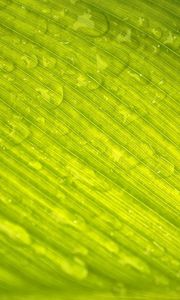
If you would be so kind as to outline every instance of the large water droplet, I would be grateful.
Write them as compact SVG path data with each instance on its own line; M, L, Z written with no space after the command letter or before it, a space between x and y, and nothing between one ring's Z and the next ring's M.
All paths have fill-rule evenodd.
M103 14L98 12L95 10L88 10L86 11L77 17L77 19L74 23L72 27L75 30L90 36L94 36L95 37L100 36L106 33L108 29L108 23L106 18Z

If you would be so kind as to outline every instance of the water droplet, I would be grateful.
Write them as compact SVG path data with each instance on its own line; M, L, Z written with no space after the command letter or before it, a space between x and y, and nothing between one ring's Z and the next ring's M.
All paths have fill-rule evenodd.
M10 221L3 218L1 218L0 223L0 231L7 235L13 240L19 243L26 244L24 245L29 245L31 244L31 240L30 236L26 230L20 226L14 223L10 222Z
M112 289L112 293L117 296L122 297L126 297L127 293L127 292L126 288L124 284L120 282L116 282L118 283L115 283Z
M51 13L51 9L46 6L47 7L43 7L41 11L42 13L46 15L50 15Z
M116 27L113 33L114 38L116 42L116 43L124 45L128 45L130 47L134 49L139 47L139 42L137 39L137 35L135 30L129 27L129 25L122 21L120 21ZM128 48L127 50L129 51Z
M48 56L42 56L40 59L40 61L45 68L50 68L48 69L54 68L54 67L56 64L56 59L54 57Z
M37 20L36 18L36 22L35 31L37 33L46 33L47 29L47 23L45 19L38 18Z
M108 68L108 64L103 58L103 57L97 54L96 56L97 64L97 71L100 72L101 72L107 69Z
M36 161L32 161L28 163L30 164L29 165L34 169L38 171L42 169L42 164L40 162Z
M36 56L34 55L25 55L21 56L21 63L23 66L24 67L30 69L32 69L36 67L38 63L38 60Z
M171 32L169 31L167 35L165 41L164 39L164 44L166 44L172 46L176 40L177 38L177 36Z
M118 244L109 238L98 233L98 232L92 230L88 230L90 231L87 231L87 235L98 243L107 250L111 253L112 253L117 255L119 252L119 248Z
M164 255L165 249L155 241L152 242L154 243L149 243L149 244L146 249L146 253L156 257L162 257Z
M119 247L117 243L112 240L108 240L104 245L107 250L112 253L117 254L119 253Z
M3 58L0 58L0 70L7 72L12 72L14 69L14 64L11 62Z
M43 87L36 88L37 93L38 91L38 95L37 97L40 101L40 103L46 107L48 109L53 109L57 107L62 103L63 99L63 88L62 86L58 86L58 93L56 93L53 91Z
M159 157L158 159L158 163L155 169L157 173L162 175L166 177L171 176L174 172L175 169L173 164L169 162L169 161L162 157Z
M64 272L78 280L83 280L87 277L88 273L88 271L84 262L78 258L76 257L75 256L74 260L66 259L62 260L61 263L61 267Z
M162 35L162 32L160 27L155 27L157 28L152 28L151 31L152 33L156 39L160 39Z
M106 17L101 13L100 13L95 10L89 10L87 11L86 11L81 15L78 16L72 27L75 30L90 36L101 36L106 33L108 29L108 25Z
M149 19L148 21L147 17L143 16L140 16L138 19L138 24L141 29L143 29L147 30L149 26Z
M8 127L7 138L11 143L15 144L19 144L24 140L30 135L30 132L28 128L23 122L21 117L13 114L11 117L11 120L9 117L8 122Z
M126 266L126 265L131 267L138 271L143 273L148 274L150 273L150 269L146 262L145 262L141 259L140 258L129 253L129 254L124 252L120 252L119 255L119 260L118 260L121 265Z
M39 125L40 124L42 126L44 126L46 121L44 117L40 116L41 117L37 117L37 121Z
M102 80L101 80L100 76L96 76L95 78L89 74L90 76L84 74L80 74L77 79L77 86L81 88L88 88L90 90L94 90L98 88L101 84Z
M34 243L32 246L32 247L37 254L40 255L45 255L46 253L46 248L39 244Z
M80 217L82 216L76 215L75 216L71 224L71 225L81 231L85 231L87 229L87 225L84 219L85 218Z
M87 256L88 254L88 249L81 245L77 245L73 250L73 253L77 255Z
M148 79L149 75L149 72L144 70L143 73L145 74L135 72L131 70L127 70L127 74L130 76L130 80L132 79L133 82L135 82L135 84L140 84L144 85L148 83L147 77Z
M119 60L110 55L109 54L99 50L96 55L97 71L98 72L105 73L105 71L109 72L117 76L118 75L122 72L126 65L128 61L128 58L126 54L124 54L123 58L122 58ZM111 79L112 81L112 78Z
M79 230L80 231L85 231L87 227L87 225L83 217L79 216L81 215L74 214L67 210L63 208L54 208L52 212L52 217L58 222L62 224L71 226Z
M117 38L116 38L119 43L127 42L131 42L131 29L127 29L127 31L119 33L117 36Z

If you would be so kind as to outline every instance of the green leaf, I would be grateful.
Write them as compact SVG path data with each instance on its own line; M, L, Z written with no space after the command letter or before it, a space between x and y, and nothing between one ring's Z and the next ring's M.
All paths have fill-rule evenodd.
M175 0L120 0L60 0L0 0L0 148L0 170L1 174L0 205L0 299L5 300L20 300L60 299L64 300L105 299L113 300L130 298L167 299L178 298L180 291L180 249L179 163L178 108L179 92L179 3Z

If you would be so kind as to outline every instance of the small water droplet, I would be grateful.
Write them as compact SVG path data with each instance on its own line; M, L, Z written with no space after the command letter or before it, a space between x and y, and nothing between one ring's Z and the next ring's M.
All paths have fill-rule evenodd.
M119 33L117 36L117 38L116 38L119 43L127 42L131 42L131 29L127 29L127 31Z
M36 161L32 161L28 163L30 164L29 165L34 169L38 171L42 169L42 164L40 162Z
M11 117L11 119L8 119L8 130L7 134L6 134L9 141L14 144L19 144L24 140L30 135L30 132L28 128L23 122L21 117L13 114Z
M88 254L88 249L85 247L81 245L76 246L73 250L73 253L77 255L87 256Z
M38 63L38 60L36 56L34 55L25 55L21 56L21 63L25 68L32 69L36 67Z
M162 35L162 32L160 27L155 27L157 28L152 28L151 31L153 35L154 35L156 39L160 39Z
M48 56L42 56L40 59L40 61L45 68L50 68L48 69L54 68L54 67L56 64L56 59L54 57Z
M61 262L61 267L64 272L78 280L83 280L87 277L88 273L87 267L86 266L84 262L80 259L76 257L75 256L74 260L66 259L62 261Z
M45 19L38 18L38 21L36 21L35 32L36 33L46 33L47 29L47 23Z
M162 175L166 177L171 176L174 172L175 169L173 164L169 162L169 161L162 157L159 157L158 159L158 163L155 169L157 173Z
M37 254L40 255L45 255L46 254L46 250L45 247L42 246L42 245L34 243L32 246L32 247Z
M143 29L147 30L149 26L149 22L148 18L144 16L140 16L138 19L138 24L141 29Z
M84 74L80 74L77 78L77 86L80 88L86 88L90 90L93 90L98 89L101 84L102 80L100 76L93 77L90 73L89 76Z
M129 254L124 252L120 252L119 255L119 260L118 260L121 265L126 266L126 265L131 267L133 268L139 272L143 273L148 274L151 272L149 267L146 262L141 259L138 257L129 253Z
M49 109L53 109L57 107L62 103L63 99L63 88L64 87L60 86L58 88L58 93L56 93L53 91L43 87L36 88L37 93L38 91L38 95L37 97L40 101L41 104L45 106L45 107Z
M51 9L46 6L47 7L43 7L43 10L42 8L41 12L46 15L50 15L51 13Z

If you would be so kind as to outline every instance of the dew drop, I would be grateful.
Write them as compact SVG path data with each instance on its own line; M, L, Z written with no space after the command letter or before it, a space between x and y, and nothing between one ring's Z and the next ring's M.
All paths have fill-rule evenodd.
M37 254L40 255L45 255L46 254L46 250L42 245L34 243L32 246L32 247Z
M80 215L75 215L75 217L72 222L71 225L81 231L85 231L87 229L87 225L83 217L79 216Z
M147 30L149 26L149 19L148 21L147 17L143 16L140 16L138 19L138 24L141 29Z
M119 263L124 266L129 266L133 268L139 272L143 273L148 274L150 273L150 269L146 262L145 262L141 259L140 258L129 253L129 254L124 252L120 252L119 255Z
M89 36L98 37L96 36L101 36L107 32L108 28L108 23L106 18L103 14L98 12L95 10L87 10L82 14L78 16L72 27L75 31L78 31L85 34Z
M21 57L21 62L24 67L30 69L32 69L36 67L38 63L38 60L36 56L34 55L24 55L22 56Z
M173 175L175 169L173 164L169 162L169 161L162 157L159 157L158 159L158 163L155 170L156 170L157 173L162 175L166 177Z
M154 36L156 39L160 39L162 35L162 33L161 28L157 27L156 28L152 28L151 31Z
M119 43L127 42L131 42L131 29L127 29L127 31L119 33L116 38Z
M81 245L77 245L73 250L73 253L77 255L87 256L88 254L88 249L85 247Z
M47 7L44 7L41 11L42 13L46 15L50 15L51 13L51 9Z
M42 169L42 164L40 162L36 161L31 161L30 163L29 161L29 166L38 171Z
M30 236L26 230L20 226L16 224L11 222L8 220L1 218L0 223L0 231L7 235L13 240L18 243L21 243L25 245L29 245L31 244L31 240Z
M86 88L90 90L94 90L98 89L101 84L101 78L98 76L96 76L96 78L89 76L88 76L84 74L80 74L77 78L77 86L80 88Z
M104 245L107 250L112 253L117 254L119 253L119 247L117 243L112 240L108 240Z
M37 97L40 101L40 103L48 109L53 109L57 107L62 103L63 99L63 88L62 86L58 86L58 93L56 93L53 91L43 87L36 88L37 93L38 91L38 95Z
M24 140L30 135L30 132L27 126L22 122L22 118L19 116L12 115L12 119L9 119L8 124L8 130L7 137L11 143L15 144L19 144Z
M69 275L78 280L83 280L87 277L88 273L88 271L84 262L80 259L76 257L75 256L73 260L71 260L65 259L61 261L61 267L64 272Z
M37 22L36 23L35 32L38 33L46 33L47 29L47 24L46 20L42 19L39 18Z
M56 63L56 59L50 56L42 56L40 59L40 61L44 67L50 69L55 67Z

